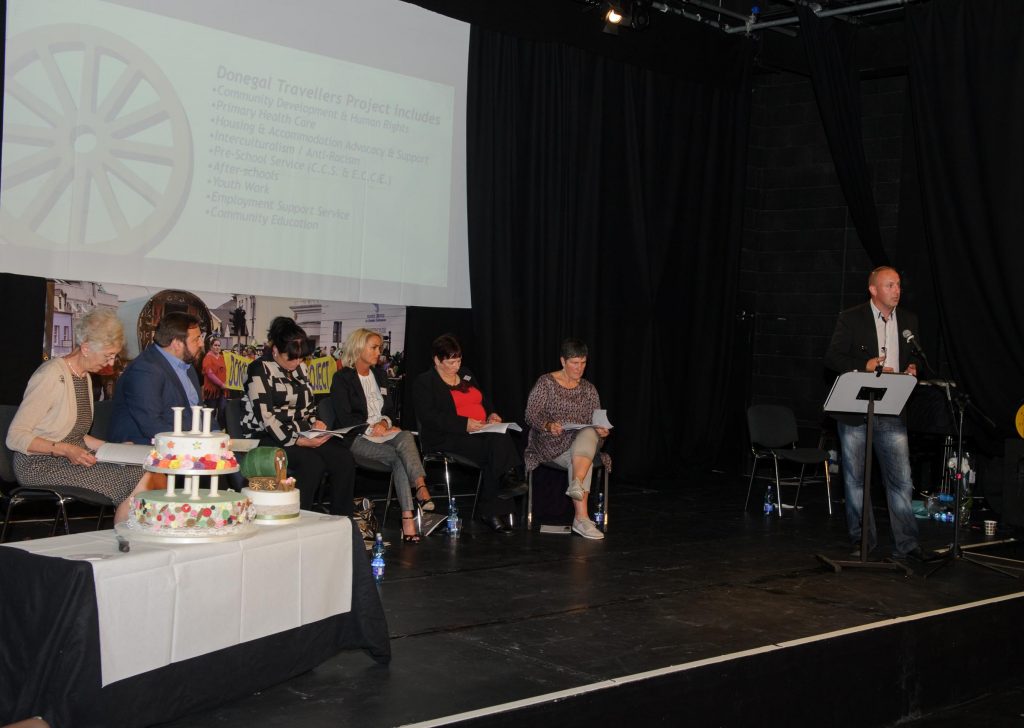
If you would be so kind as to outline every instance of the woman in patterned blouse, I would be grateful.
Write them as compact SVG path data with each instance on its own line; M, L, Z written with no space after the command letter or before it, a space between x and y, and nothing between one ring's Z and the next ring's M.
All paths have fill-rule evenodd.
M265 356L248 365L245 386L245 413L242 424L249 437L259 438L261 445L283 447L288 457L288 467L300 490L301 509L310 510L314 496L325 474L330 492L330 513L344 515L352 514L355 467L348 445L341 439L333 436L313 437L302 436L301 432L326 429L326 425L317 418L317 407L303 360L312 350L312 344L303 329L289 317L277 317L272 321L268 334L270 348Z
M567 470L569 483L566 493L574 502L575 514L572 530L587 539L601 539L605 536L590 519L587 510L587 499L591 484L593 462L610 431L600 427L588 427L572 431L563 429L563 423L582 424L592 422L594 410L601 408L598 392L592 384L582 378L587 362L588 348L584 342L571 338L563 341L561 347L561 369L544 375L538 379L530 393L525 417L530 427L528 445L525 455L527 469L532 470L542 463L551 462ZM610 457L601 452L602 463L610 469Z

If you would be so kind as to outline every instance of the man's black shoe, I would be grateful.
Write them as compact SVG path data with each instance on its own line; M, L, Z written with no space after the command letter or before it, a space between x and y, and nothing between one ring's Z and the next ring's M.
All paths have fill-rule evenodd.
M481 516L481 521L490 528L496 532L501 533L511 533L512 530L507 523L494 514L490 516Z
M519 478L514 469L505 473L500 480L500 489L498 493L498 498L503 499L511 499L526 494L528 490L528 484Z
M905 554L895 558L907 558L924 563L929 563L939 560L943 557L931 550L925 551L918 546Z

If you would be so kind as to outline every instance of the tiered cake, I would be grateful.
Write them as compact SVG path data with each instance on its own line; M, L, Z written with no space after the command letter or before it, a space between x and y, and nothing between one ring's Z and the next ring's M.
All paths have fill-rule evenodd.
M154 448L147 459L145 470L167 474L167 490L143 491L133 496L127 526L131 533L177 540L209 541L242 537L251 533L255 510L249 498L232 490L219 491L218 476L239 471L238 463L230 449L230 437L223 433L210 433L212 409L195 406L192 410L193 431L183 432L181 426L183 407L174 407L174 432L157 434L153 441ZM210 476L210 489L199 489L199 476ZM176 479L183 478L182 490L176 490Z
M256 510L255 523L259 525L274 526L285 525L298 522L300 514L300 493L295 487L295 479L287 476L287 455L283 449L272 447L260 447L248 452L241 474L248 479L249 486L241 492L251 500Z

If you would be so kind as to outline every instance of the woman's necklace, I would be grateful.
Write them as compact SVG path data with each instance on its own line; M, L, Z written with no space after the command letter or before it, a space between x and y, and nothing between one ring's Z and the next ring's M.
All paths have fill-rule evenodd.
M71 356L65 357L65 361L72 373L76 378L81 378L85 376L85 372L79 373L71 363Z

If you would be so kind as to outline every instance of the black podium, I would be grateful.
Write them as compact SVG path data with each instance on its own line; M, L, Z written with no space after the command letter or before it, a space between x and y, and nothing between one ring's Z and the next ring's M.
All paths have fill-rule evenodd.
M914 376L906 374L860 372L854 371L846 373L837 378L824 405L825 413L850 414L865 414L867 422L861 527L860 559L855 561L840 561L818 554L817 559L838 573L844 568L867 568L904 571L908 576L913 572L905 565L888 558L877 561L868 561L868 532L867 525L871 510L870 496L873 461L873 419L875 415L899 415L918 381Z

